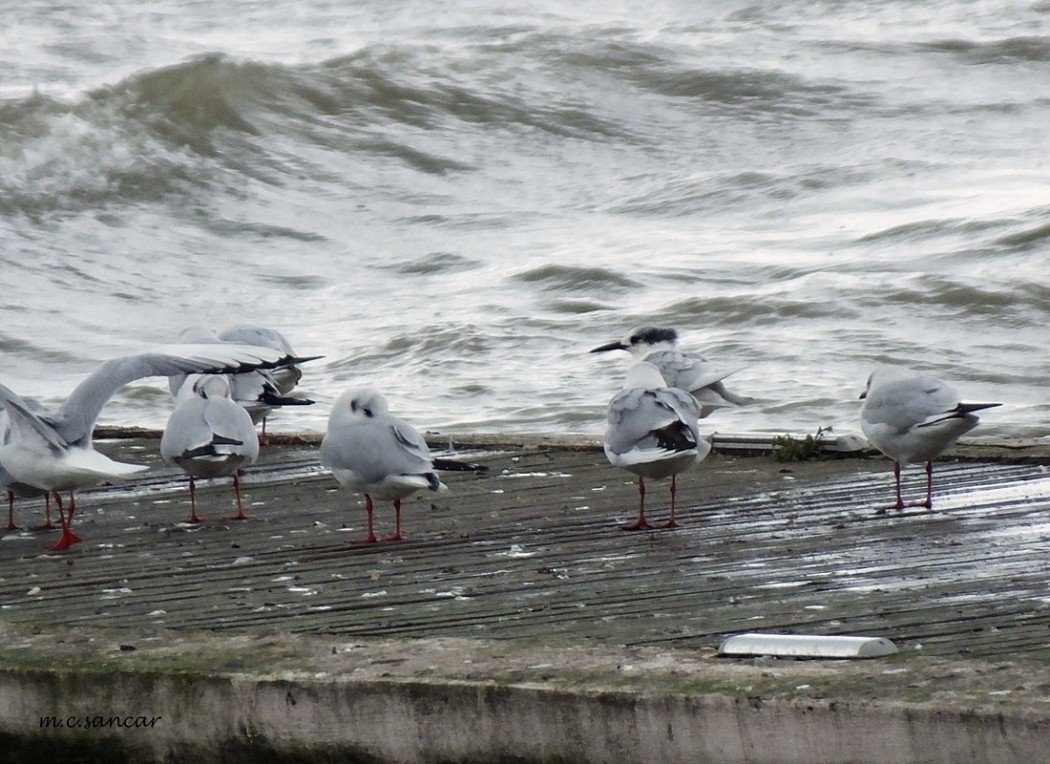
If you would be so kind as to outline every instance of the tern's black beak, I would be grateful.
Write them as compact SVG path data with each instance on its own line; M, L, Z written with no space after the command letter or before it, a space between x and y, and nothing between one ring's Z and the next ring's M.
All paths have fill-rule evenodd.
M627 349L627 346L623 344L623 342L618 340L595 348L590 351L592 353L603 352L615 350Z
M867 390L864 390L859 397L860 400L866 399L867 395Z

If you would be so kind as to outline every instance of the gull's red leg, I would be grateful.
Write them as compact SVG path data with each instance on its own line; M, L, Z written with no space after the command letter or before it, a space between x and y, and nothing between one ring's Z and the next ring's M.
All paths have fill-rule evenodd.
M630 525L622 526L622 530L628 531L649 529L652 527L646 520L644 508L645 489L643 477L638 476L639 502L639 513L637 522Z
M365 493L366 504L367 526L367 534L364 538L352 541L352 543L359 544L370 544L377 543L378 540L374 532L373 517L373 505L371 497Z
M926 465L927 483L926 499L924 505L926 509L932 509L933 464L932 461L927 461Z
M395 533L386 540L390 541L400 541L404 539L401 527L401 500L397 498L394 502L395 516Z
M45 524L40 528L44 530L51 530L55 528L51 518L51 499L53 495L56 502L60 504L61 498L57 491L49 491L45 496L45 509L46 515Z
M902 511L906 507L902 497L901 474L901 462L894 460L894 467L895 491L896 500L895 504L888 506L881 506L876 508L876 514L880 515L885 514L890 510Z
M896 503L895 507L898 511L902 511L905 505L902 497L901 474L901 463L895 460L894 469L896 492Z
M191 474L189 477L189 490L191 502L191 515L184 522L192 524L199 524L202 522L197 514L196 501L196 496L195 479Z
M254 519L252 515L246 514L243 509L240 486L239 476L240 472L239 470L233 473L233 483L238 514L230 519L240 521Z
M46 548L55 551L63 551L83 540L72 531L72 522L76 507L75 500L73 492L70 492L70 496L68 512L64 512L60 495L56 492L60 517L61 529L61 534L59 540L54 544Z
M677 491L676 486L676 475L672 475L670 490L671 507L670 508L670 518L664 527L669 528L674 528L679 527L676 517L676 495Z
M14 493L10 490L6 491L9 508L8 519L8 523L4 530L7 531L15 531L19 529L14 520Z

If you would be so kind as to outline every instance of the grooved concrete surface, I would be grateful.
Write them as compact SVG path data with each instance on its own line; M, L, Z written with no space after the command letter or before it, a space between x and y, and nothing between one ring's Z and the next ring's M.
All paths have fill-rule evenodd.
M949 740L953 713L979 708L993 715L1005 710L1036 723L1023 734L1043 746L1050 678L1050 474L1038 459L1023 462L983 460L937 463L934 512L875 513L893 495L889 461L879 458L840 458L787 464L766 456L715 454L678 482L682 529L629 534L617 527L636 512L637 492L630 475L609 467L599 449L565 448L534 441L528 444L473 446L459 456L489 466L487 475L449 474L449 493L419 494L405 502L405 543L352 544L362 531L363 504L318 467L314 444L271 446L243 483L254 521L210 520L198 528L178 522L188 513L188 496L181 476L160 466L141 480L80 495L76 528L86 542L61 555L42 549L50 535L37 531L9 532L0 541L0 621L6 631L0 666L46 671L50 654L68 670L77 642L109 672L142 660L167 644L181 645L179 667L213 676L235 671L271 676L273 666L246 649L233 660L219 647L223 639L296 641L380 650L347 672L358 679L432 680L563 686L628 687L630 692L727 698L755 711L753 698L796 704L811 691L821 703L935 702ZM750 631L884 636L899 644L902 656L858 670L830 662L714 659L714 649L728 635ZM376 761L458 760L432 739L413 754L387 751L371 737L363 750ZM202 516L217 518L233 513L229 483L217 481L198 492ZM632 761L621 744L622 756L543 748L521 760ZM107 444L130 459L156 462L156 442L142 438ZM652 521L666 518L667 482L651 484L647 501ZM19 503L19 524L38 525L40 502ZM789 757L763 758L753 749L711 761L787 761ZM661 669L625 678L623 665L648 660ZM559 657L575 654L594 671L581 678ZM810 761L825 760L805 735L795 742ZM388 533L393 510L377 505L378 531ZM908 487L918 496L923 472L907 470ZM326 740L322 749L346 754L350 743ZM758 672L751 678L723 675L729 668ZM829 665L821 679L805 676ZM19 720L2 719L15 732Z

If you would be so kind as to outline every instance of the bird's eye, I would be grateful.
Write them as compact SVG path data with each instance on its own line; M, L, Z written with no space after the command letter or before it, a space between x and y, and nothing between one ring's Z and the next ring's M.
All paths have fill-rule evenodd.
M353 399L350 403L350 407L352 411L356 412L357 410L357 402Z

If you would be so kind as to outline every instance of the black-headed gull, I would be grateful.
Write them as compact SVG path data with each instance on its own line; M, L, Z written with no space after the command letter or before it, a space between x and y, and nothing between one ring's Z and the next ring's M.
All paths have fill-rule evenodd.
M314 400L290 395L302 377L303 372L297 364L290 364L283 367L271 369L261 369L229 376L231 398L246 409L254 424L263 424L258 438L261 445L267 445L266 421L269 415L276 407L312 405ZM216 332L205 327L197 326L188 327L180 334L179 341L199 343L212 342L224 342L268 348L282 352L290 356L296 355L285 335L271 328L245 324L238 324ZM169 377L169 387L173 396L177 398L185 380L185 374ZM321 356L303 357L300 362L315 360Z
M684 390L692 394L700 405L700 418L704 418L719 408L747 405L755 402L756 399L731 393L722 381L736 371L723 371L715 367L708 359L701 355L683 352L677 349L678 335L674 328L644 326L632 329L623 339L614 341L592 349L592 353L620 350L628 350L636 361L645 361L657 366L667 386Z
M8 503L8 524L3 530L10 532L20 530L14 519L15 498L20 499L36 498L41 496L45 497L46 519L42 528L48 530L53 529L50 514L50 492L18 481L8 472L0 461L0 489L5 492ZM10 421L5 409L0 408L0 443L9 437ZM25 399L32 410L39 412L43 411L43 407L33 400Z
M14 514L15 500L33 498L44 497L46 506L46 519L42 529L54 529L50 516L50 492L16 481L0 464L0 489L5 492L8 503L8 523L2 530L9 532L20 530L15 521Z
M235 520L250 519L244 512L241 498L239 474L241 469L254 463L259 454L259 441L251 418L246 410L231 398L229 379L226 375L209 374L188 376L173 411L166 424L160 443L160 454L167 463L180 468L189 476L191 515L186 522L199 523L195 498L195 479L232 476L237 509Z
M68 512L59 504L62 534L52 549L63 550L82 540L71 530L77 489L102 483L147 469L145 465L116 462L93 448L92 435L97 417L112 395L129 382L145 377L204 372L233 373L250 369L274 367L301 360L269 348L223 344L164 346L149 352L117 358L104 362L75 388L65 402L53 410L42 410L0 384L0 403L9 417L9 433L0 444L0 461L15 481L46 491L53 491L57 500L61 491L70 491Z
M447 490L435 471L434 461L425 440L413 426L389 413L387 401L374 387L352 388L341 394L333 406L320 448L320 463L330 470L340 484L365 495L368 531L363 543L377 542L373 522L373 499L392 501L395 509L395 532L388 540L401 540L401 500L421 489L436 491Z
M962 403L953 387L934 377L893 366L880 366L871 373L864 393L860 396L864 401L861 416L862 430L874 447L893 460L896 490L896 510L905 508L901 493L901 464L925 462L927 478L926 500L915 505L932 509L932 462L960 437L978 425L979 419L973 412L1001 405L997 403Z
M652 527L645 517L645 478L660 479L671 477L671 512L666 527L676 527L676 475L698 464L710 451L711 445L699 435L699 406L695 399L685 391L667 386L658 368L650 362L639 362L628 370L623 388L608 404L606 429L603 440L605 453L610 463L638 476L639 510L637 523L625 526L623 530L644 530Z

